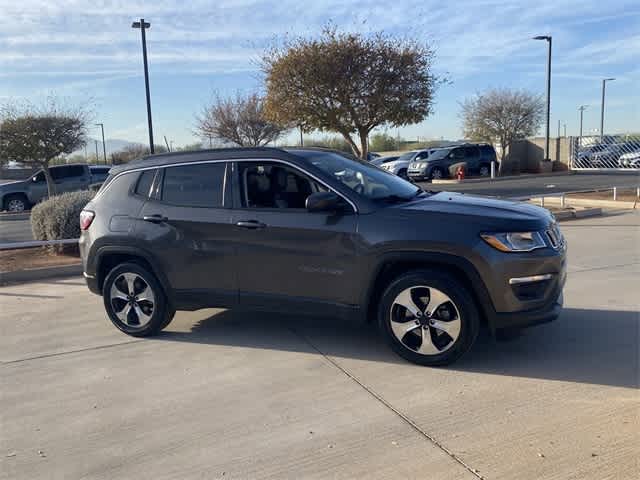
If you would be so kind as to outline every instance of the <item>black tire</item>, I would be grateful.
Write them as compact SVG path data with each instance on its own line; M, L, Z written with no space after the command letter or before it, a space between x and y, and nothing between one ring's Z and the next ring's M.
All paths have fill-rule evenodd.
M462 283L449 273L425 269L412 271L401 275L391 282L383 292L378 308L378 320L379 328L390 347L400 356L413 363L426 366L441 366L453 363L471 348L478 335L480 322L478 310L471 296ZM418 319L408 321L406 325L420 332L420 336L408 332L400 341L392 329L393 317L399 307L395 302L400 294L410 290L413 296L414 288L419 292L422 287L427 285L430 298L434 291L445 295L450 301L440 305L448 310L453 306L459 323L457 336L455 340L442 330L427 326L413 327L414 323L419 323ZM421 339L424 332L428 332L431 344L446 343L445 347L441 350L438 346L434 347L438 353L430 354L417 353L421 346L408 347L411 335ZM433 312L431 318L442 321L438 313ZM423 313L422 318L428 320L428 316ZM431 307L427 303L427 310Z
M439 167L434 167L431 172L430 177L431 180L436 179L441 179L445 178L445 173L443 169Z
M17 212L16 213L25 211L29 209L30 203L25 195L20 193L12 194L6 196L3 203L3 209L7 211ZM16 205L18 208L16 209Z
M490 165L486 164L482 164L479 168L479 175L482 177L486 177L490 175L491 169Z
M145 337L154 335L167 326L171 321L175 312L168 307L166 297L161 285L153 274L143 267L135 263L123 263L112 269L105 279L102 291L105 308L112 323L120 330L129 335L137 337ZM150 313L149 321L144 321L134 313L124 313L134 308L127 301L120 298L112 298L112 288L117 281L116 289L118 294L126 294L123 284L125 274L130 274L137 277L133 293L136 297L142 293L147 292L146 288L149 288L153 295L153 302L147 302L141 301L138 307L144 313ZM127 318L127 324L119 318L118 312ZM137 317L139 326L133 322ZM153 305L149 309L149 303Z

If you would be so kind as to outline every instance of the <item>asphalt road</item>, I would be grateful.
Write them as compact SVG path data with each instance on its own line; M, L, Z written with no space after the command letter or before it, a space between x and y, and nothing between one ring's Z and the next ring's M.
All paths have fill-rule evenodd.
M80 277L0 288L0 479L136 478L175 479L447 479L629 479L637 477L640 440L638 381L639 323L637 285L640 268L640 214L627 214L569 222L562 225L569 243L569 278L565 293L565 310L557 322L533 328L512 342L496 342L485 336L458 364L449 368L419 368L396 357L370 328L336 321L213 310L179 314L166 332L153 339L137 339L120 334L106 319L100 298L89 293Z
M465 183L461 184L439 184L423 183L419 184L425 189L440 191L444 190L506 198L524 198L532 195L595 189L615 187L640 187L640 175L633 173L580 173L569 175L543 176L527 176L507 180ZM29 219L6 221L0 213L0 243L16 242L33 240Z

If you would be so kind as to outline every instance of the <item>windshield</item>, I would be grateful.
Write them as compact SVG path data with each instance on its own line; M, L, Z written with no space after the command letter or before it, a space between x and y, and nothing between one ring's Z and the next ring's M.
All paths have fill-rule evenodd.
M335 178L359 195L371 200L390 200L397 201L408 200L423 192L420 188L394 175L369 164L358 160L352 160L341 155L329 152L297 151L296 154L309 160L312 164Z
M400 156L397 160L402 161L409 161L414 157L417 152L415 151L410 151L412 152L408 152Z

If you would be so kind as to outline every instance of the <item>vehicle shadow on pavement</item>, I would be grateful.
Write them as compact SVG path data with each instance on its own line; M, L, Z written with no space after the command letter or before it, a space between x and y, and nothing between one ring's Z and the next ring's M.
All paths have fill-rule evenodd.
M640 375L638 358L640 333L640 313L631 311L578 309L566 308L559 319L554 322L525 330L521 335L508 341L497 341L487 333L481 333L474 347L454 365L445 368L450 370L595 384L638 389ZM386 345L373 326L329 318L298 317L291 315L223 311L192 324L191 331L165 331L155 338L165 341L175 341L322 354L338 359L347 358L412 366L394 354Z

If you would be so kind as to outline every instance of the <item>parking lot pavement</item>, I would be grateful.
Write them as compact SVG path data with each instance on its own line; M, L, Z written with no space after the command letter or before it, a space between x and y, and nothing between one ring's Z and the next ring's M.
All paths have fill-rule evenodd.
M557 322L534 328L510 342L496 342L485 335L464 359L451 368L423 368L406 363L387 349L371 328L332 320L212 310L178 314L168 331L153 339L136 339L119 334L107 321L99 298L90 294L78 278L0 288L0 478L298 478L545 479L636 478L640 448L638 381L639 324L637 282L640 265L640 215L626 214L563 223L570 247L570 274L565 293L566 309Z
M572 174L562 174L551 176L539 175L529 175L496 181L474 182L455 184L439 184L423 183L418 184L424 189L439 191L451 191L481 195L494 196L504 198L524 198L535 195L610 188L614 187L635 188L640 187L640 172L628 171L624 172L599 173L583 172Z

